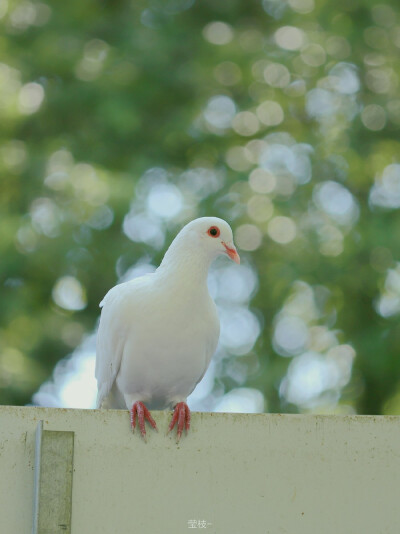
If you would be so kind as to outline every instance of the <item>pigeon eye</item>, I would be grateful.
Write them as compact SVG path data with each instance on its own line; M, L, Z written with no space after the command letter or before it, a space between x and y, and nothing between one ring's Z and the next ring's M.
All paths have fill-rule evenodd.
M214 226L213 226L209 228L207 232L209 236L216 238L217 237L220 235L220 231L218 227Z

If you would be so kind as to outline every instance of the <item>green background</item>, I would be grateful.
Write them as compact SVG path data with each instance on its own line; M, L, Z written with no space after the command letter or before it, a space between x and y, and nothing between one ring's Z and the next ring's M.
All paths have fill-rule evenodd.
M146 2L72 0L62 3L0 0L0 403L25 405L43 381L49 378L56 363L71 352L96 325L99 301L129 267L143 257L157 266L169 242L184 223L197 216L217 215L231 222L242 259L257 275L258 285L248 305L262 330L255 344L244 354L227 349L219 362L217 384L225 392L243 385L263 392L269 411L315 411L345 413L400 413L400 310L399 225L400 189L399 145L400 103L399 89L400 9L397 2L300 0L282 1L155 0ZM183 200L181 210L171 217L150 212L145 197L160 183L176 186ZM129 238L122 228L130 210L147 215L166 239ZM276 340L276 326L285 314L292 318L303 333L304 342L285 350ZM290 393L287 385L308 362L312 363L301 390L320 385L305 399ZM184 173L190 169L220 177L217 186L195 186ZM68 280L80 298L68 306L55 296L58 282ZM261 183L253 170L264 166ZM240 366L240 379L231 370L233 365Z

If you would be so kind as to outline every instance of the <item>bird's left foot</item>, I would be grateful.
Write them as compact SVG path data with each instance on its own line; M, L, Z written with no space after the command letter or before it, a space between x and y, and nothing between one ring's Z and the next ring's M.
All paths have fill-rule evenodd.
M134 431L136 426L136 415L138 420L138 424L141 434L145 441L147 441L145 425L145 420L147 420L152 427L157 430L156 424L150 413L150 412L143 402L137 400L133 405L130 411L131 417L131 423L132 431Z
M180 402L176 404L174 409L174 413L170 424L168 428L168 434L173 428L177 422L177 444L181 437L184 427L187 433L190 428L190 421L191 415L190 410L188 406L185 402Z

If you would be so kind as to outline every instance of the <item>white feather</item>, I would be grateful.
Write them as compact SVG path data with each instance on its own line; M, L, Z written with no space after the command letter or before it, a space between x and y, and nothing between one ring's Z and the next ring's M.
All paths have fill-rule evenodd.
M98 385L97 405L112 408L131 408L134 402L141 400L151 409L163 409L184 401L204 375L218 342L219 334L219 322L216 307L208 292L207 275L210 263L217 255L225 252L222 241L233 245L231 229L226 222L216 218L202 218L191 222L178 234L165 255L163 262L155 272L116 286L109 291L101 303L102 310L97 339L96 374ZM206 234L210 225L218 225L222 235L216 240Z

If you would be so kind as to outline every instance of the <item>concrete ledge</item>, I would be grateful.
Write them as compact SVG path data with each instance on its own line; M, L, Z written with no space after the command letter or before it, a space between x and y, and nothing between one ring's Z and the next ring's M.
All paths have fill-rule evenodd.
M148 431L148 443L130 432L128 412L112 410L74 410L2 406L0 410L0 497L1 532L8 534L29 534L32 528L35 440L35 432L39 421L43 420L45 430L75 431L72 507L72 534L150 534L186 533L198 528L207 533L226 534L393 534L400 531L400 417L352 416L354 417L193 413L192 430L177 446L173 437L165 435L171 412L152 412L161 432Z

